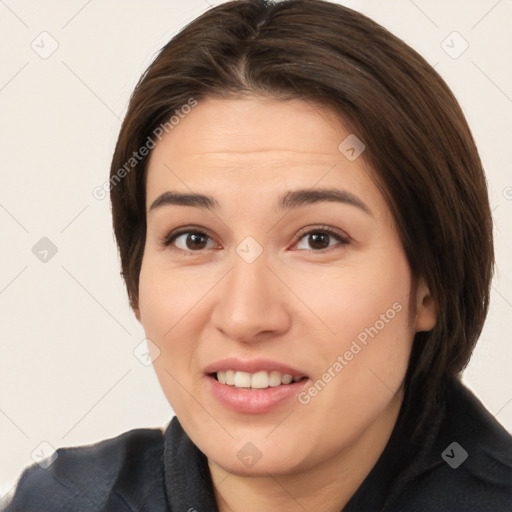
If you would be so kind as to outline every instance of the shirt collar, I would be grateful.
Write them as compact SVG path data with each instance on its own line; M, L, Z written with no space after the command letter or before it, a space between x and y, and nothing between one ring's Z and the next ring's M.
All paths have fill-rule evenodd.
M212 482L206 457L190 439L183 429L176 415L171 421L165 432L164 451L164 461L165 481L168 504L172 512L218 512L215 500Z

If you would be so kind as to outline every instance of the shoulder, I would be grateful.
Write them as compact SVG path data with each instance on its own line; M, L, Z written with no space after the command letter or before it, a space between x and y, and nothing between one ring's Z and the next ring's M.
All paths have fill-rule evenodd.
M163 431L158 429L133 429L118 436L88 445L58 449L51 459L30 466L24 470L19 480L13 497L5 512L51 511L55 512L72 510L76 512L114 510L138 510L137 504L132 502L136 493L138 501L142 499L150 492L155 497L163 493L163 470L161 461L163 456Z
M512 511L512 437L466 386L459 381L454 381L448 390L444 417L437 437L428 455L420 464L421 466L403 494L404 502L423 504L423 508L417 506L416 511L450 510L506 512ZM396 510L408 510L406 505Z

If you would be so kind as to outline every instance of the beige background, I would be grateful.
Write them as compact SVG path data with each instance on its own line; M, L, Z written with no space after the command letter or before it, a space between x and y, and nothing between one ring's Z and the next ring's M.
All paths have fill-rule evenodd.
M111 230L108 199L96 200L91 191L105 182L114 145L128 99L137 79L159 50L183 25L214 4L211 0L152 0L148 1L94 0L55 1L0 0L0 139L1 143L0 230L2 235L0 277L0 498L10 490L23 467L55 448L94 442L136 427L166 426L172 414L152 370L133 355L143 353L144 333L129 309L121 278ZM486 327L464 379L501 423L512 432L512 347L507 325L512 313L512 177L510 159L512 133L512 0L356 0L341 2L374 18L419 51L442 75L454 91L467 115L487 171L494 217L498 270L493 286L492 305ZM57 247L57 253L42 263L31 250L45 236Z

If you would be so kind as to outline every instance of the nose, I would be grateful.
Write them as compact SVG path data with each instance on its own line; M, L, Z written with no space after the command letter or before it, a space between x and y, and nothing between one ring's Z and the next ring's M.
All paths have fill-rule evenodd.
M286 332L290 325L291 319L286 302L289 298L284 285L269 268L267 260L262 254L255 262L248 263L236 255L233 268L223 280L223 286L216 288L215 304L211 318L212 324L230 338L240 342L249 343L265 339L272 336Z

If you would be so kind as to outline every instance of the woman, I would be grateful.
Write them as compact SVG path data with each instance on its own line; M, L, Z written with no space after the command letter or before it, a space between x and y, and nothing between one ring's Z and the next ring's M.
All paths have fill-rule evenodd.
M335 511L512 510L512 438L460 381L487 314L493 265L492 224L484 173L472 136L456 100L442 79L417 53L373 21L345 7L318 0L292 0L274 4L260 0L240 0L212 8L186 27L164 47L134 90L116 147L109 180L115 234L132 309L145 329L157 376L176 415L165 430L137 429L91 446L57 450L57 458L46 470L36 466L24 471L9 510L211 511Z

